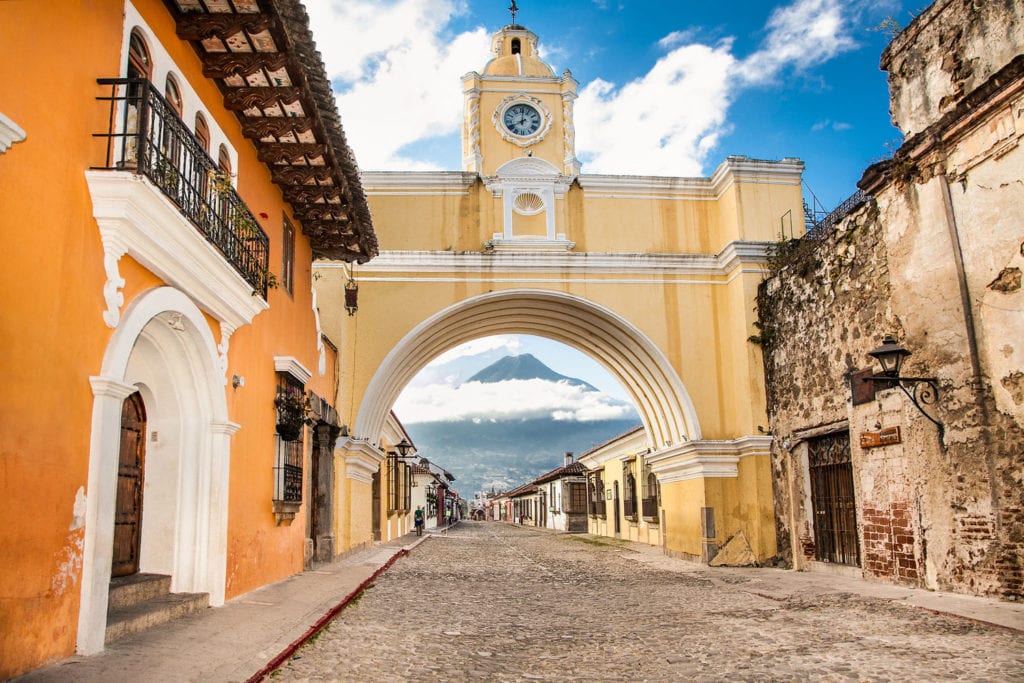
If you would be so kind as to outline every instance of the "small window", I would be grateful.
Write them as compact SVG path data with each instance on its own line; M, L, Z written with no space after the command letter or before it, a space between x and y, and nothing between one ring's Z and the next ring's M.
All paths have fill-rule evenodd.
M137 31L133 30L130 36L129 49L129 59L127 73L128 79L150 79L152 71L152 65L148 48L145 41Z
M295 231L294 227L286 216L283 217L282 241L282 253L281 284L283 288L289 295L293 295L293 281L295 254Z
M511 42L511 54L521 54L521 43L519 38L513 38Z
M224 144L220 144L218 151L218 169L229 176L232 175L232 168L231 159L228 150Z
M195 135L204 151L209 153L210 149L210 131L205 119L201 113L197 113L195 120Z
M182 97L180 89L175 80L172 76L168 75L165 85L165 98L170 106L180 117L183 111Z
M275 467L274 500L290 503L301 503L303 490L304 419L307 399L304 386L289 376L279 373L275 404L277 408L277 449Z

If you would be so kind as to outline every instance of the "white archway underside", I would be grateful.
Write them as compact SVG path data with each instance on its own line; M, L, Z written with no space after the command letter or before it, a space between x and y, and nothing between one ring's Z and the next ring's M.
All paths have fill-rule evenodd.
M540 290L507 290L478 296L456 304L424 321L403 338L387 355L366 389L354 429L356 437L376 443L383 429L387 415L402 390L420 369L438 355L467 341L492 335L516 333L543 336L563 343L590 355L620 381L633 398L646 430L651 447L658 449L701 437L695 409L678 375L665 356L640 330L610 310L582 298L559 292Z

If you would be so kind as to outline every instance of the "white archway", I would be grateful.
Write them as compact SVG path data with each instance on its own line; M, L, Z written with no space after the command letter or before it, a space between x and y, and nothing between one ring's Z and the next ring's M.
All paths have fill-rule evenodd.
M591 356L620 381L632 397L643 422L651 447L656 449L702 438L695 408L677 373L660 350L642 332L619 315L586 299L561 292L530 289L514 289L480 295L455 304L422 322L406 335L386 356L365 391L354 428L354 436L377 443L388 413L402 390L419 370L438 355L462 343L485 336L514 333L539 335L567 344Z
M229 421L216 343L203 314L185 293L170 287L159 287L140 294L126 309L106 348L100 376L90 377L94 395L88 481L86 521L77 650L84 655L103 650L111 566L122 402L132 393L140 390L147 407L147 462L140 570L171 574L173 592L209 592L211 605L224 602L226 574L228 477L230 437L239 427Z

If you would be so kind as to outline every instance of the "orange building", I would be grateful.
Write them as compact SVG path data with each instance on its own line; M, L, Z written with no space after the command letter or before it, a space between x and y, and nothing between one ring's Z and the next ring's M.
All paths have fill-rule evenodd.
M302 6L295 0L102 0L87 2L0 1L0 197L2 230L0 344L5 360L0 405L0 508L6 521L0 534L0 678L13 676L59 657L101 651L116 618L120 587L160 576L155 586L214 605L302 570L307 559L334 555L333 451L340 424L330 402L336 395L336 351L321 333L310 279L313 258L364 262L378 252L361 185Z

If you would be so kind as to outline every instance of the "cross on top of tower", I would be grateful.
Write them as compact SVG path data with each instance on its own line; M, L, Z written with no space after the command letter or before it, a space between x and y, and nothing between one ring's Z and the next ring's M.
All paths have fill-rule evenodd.
M516 15L519 11L516 0L511 0L511 3L508 9L510 10L512 23L514 25L516 22Z

